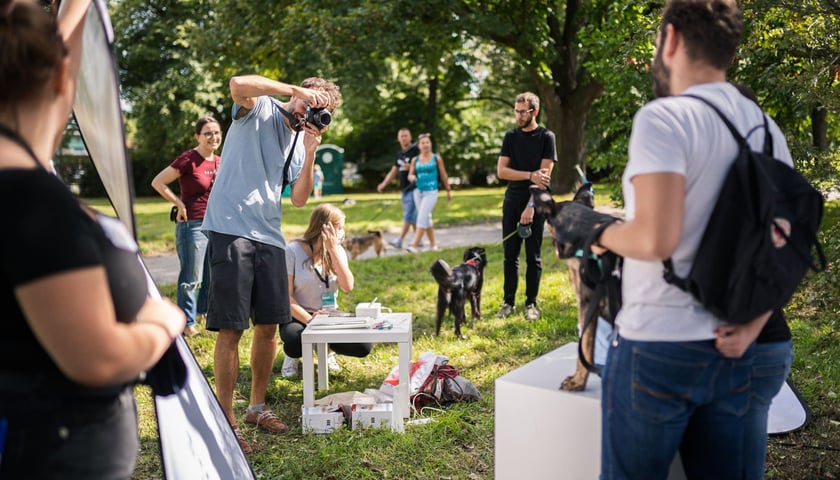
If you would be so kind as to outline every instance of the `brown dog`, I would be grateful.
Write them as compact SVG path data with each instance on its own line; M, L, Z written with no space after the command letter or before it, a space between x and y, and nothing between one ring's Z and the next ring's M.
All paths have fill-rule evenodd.
M383 239L381 230L369 230L367 234L362 236L345 238L342 244L344 247L350 254L351 259L354 259L373 246L378 257L384 252L386 251L386 245Z
M596 314L595 323L585 329L586 316L593 298L594 290L583 281L580 273L581 265L581 260L569 245L558 243L554 232L562 226L557 224L556 216L557 206L549 194L544 192L534 196L535 209L544 216L552 230L556 256L566 259L569 274L578 302L578 325L581 330L580 343L580 351L589 365L594 365L595 336L598 316L608 317L608 303L606 297L600 299L596 308ZM563 381L559 388L570 391L584 391L588 378L589 372L579 357L575 372ZM591 183L586 183L577 190L573 200L594 209L594 196L591 190Z

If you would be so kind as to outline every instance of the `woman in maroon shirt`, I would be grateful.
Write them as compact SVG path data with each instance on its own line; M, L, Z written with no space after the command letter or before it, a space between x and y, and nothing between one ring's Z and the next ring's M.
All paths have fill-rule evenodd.
M152 182L153 188L164 198L170 201L177 207L176 228L176 248L180 262L180 271L178 280L177 303L184 311L187 319L184 335L191 336L198 334L195 324L197 314L205 314L207 310L207 285L202 282L207 276L209 267L206 254L207 238L201 229L209 197L219 164L220 157L214 153L221 143L221 127L213 117L205 116L196 122L194 136L199 145L182 153L168 166L156 175ZM180 197L171 191L167 185L176 180L180 183Z

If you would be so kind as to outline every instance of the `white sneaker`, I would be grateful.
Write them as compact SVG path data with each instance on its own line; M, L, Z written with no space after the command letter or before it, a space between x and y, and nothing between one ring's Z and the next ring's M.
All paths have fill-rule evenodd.
M292 357L286 356L284 360L283 364L281 368L281 376L287 378L294 377L298 375L298 359Z
M327 362L328 368L330 372L340 372L342 369L341 365L338 362L336 356L334 352L330 352L328 356Z
M420 252L419 247L409 246L407 248L406 246L406 251L410 252L411 253L416 253Z
M402 247L402 239L394 239L393 241L389 242L389 245L393 246L394 248L401 249Z

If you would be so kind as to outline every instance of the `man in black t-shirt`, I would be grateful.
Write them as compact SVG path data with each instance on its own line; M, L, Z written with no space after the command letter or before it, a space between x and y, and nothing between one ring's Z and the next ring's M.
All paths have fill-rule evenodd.
M536 120L539 113L539 97L527 91L516 96L514 111L518 127L505 134L497 166L497 178L508 181L503 204L502 221L502 233L504 241L504 302L496 317L503 318L514 313L519 269L519 257L523 240L525 244L526 262L526 283L525 316L528 321L535 321L541 317L536 304L542 268L540 256L545 218L535 212L530 190L531 184L547 190L556 158L555 133L538 125ZM515 233L519 225L530 225L531 235L524 239Z
M397 139L400 145L400 150L398 150L395 163L381 183L377 187L377 192L382 192L389 182L399 175L400 188L401 192L401 200L403 211L403 224L399 240L398 238L389 243L396 248L402 248L402 241L410 230L416 230L416 209L414 201L413 192L415 188L415 183L408 181L409 166L411 159L420 154L417 145L412 142L411 132L406 128L401 128L398 133Z

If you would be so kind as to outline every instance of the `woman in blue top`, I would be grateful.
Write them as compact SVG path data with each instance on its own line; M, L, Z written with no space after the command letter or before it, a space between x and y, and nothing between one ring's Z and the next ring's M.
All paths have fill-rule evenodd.
M418 136L418 147L420 154L411 160L408 178L410 182L416 182L416 187L414 191L414 198L417 211L417 218L415 238L411 246L406 249L414 253L418 252L418 246L425 232L429 240L430 250L438 250L433 230L431 213L437 203L439 179L447 190L447 200L451 201L452 195L443 159L440 154L432 153L432 145L430 134L425 133Z

